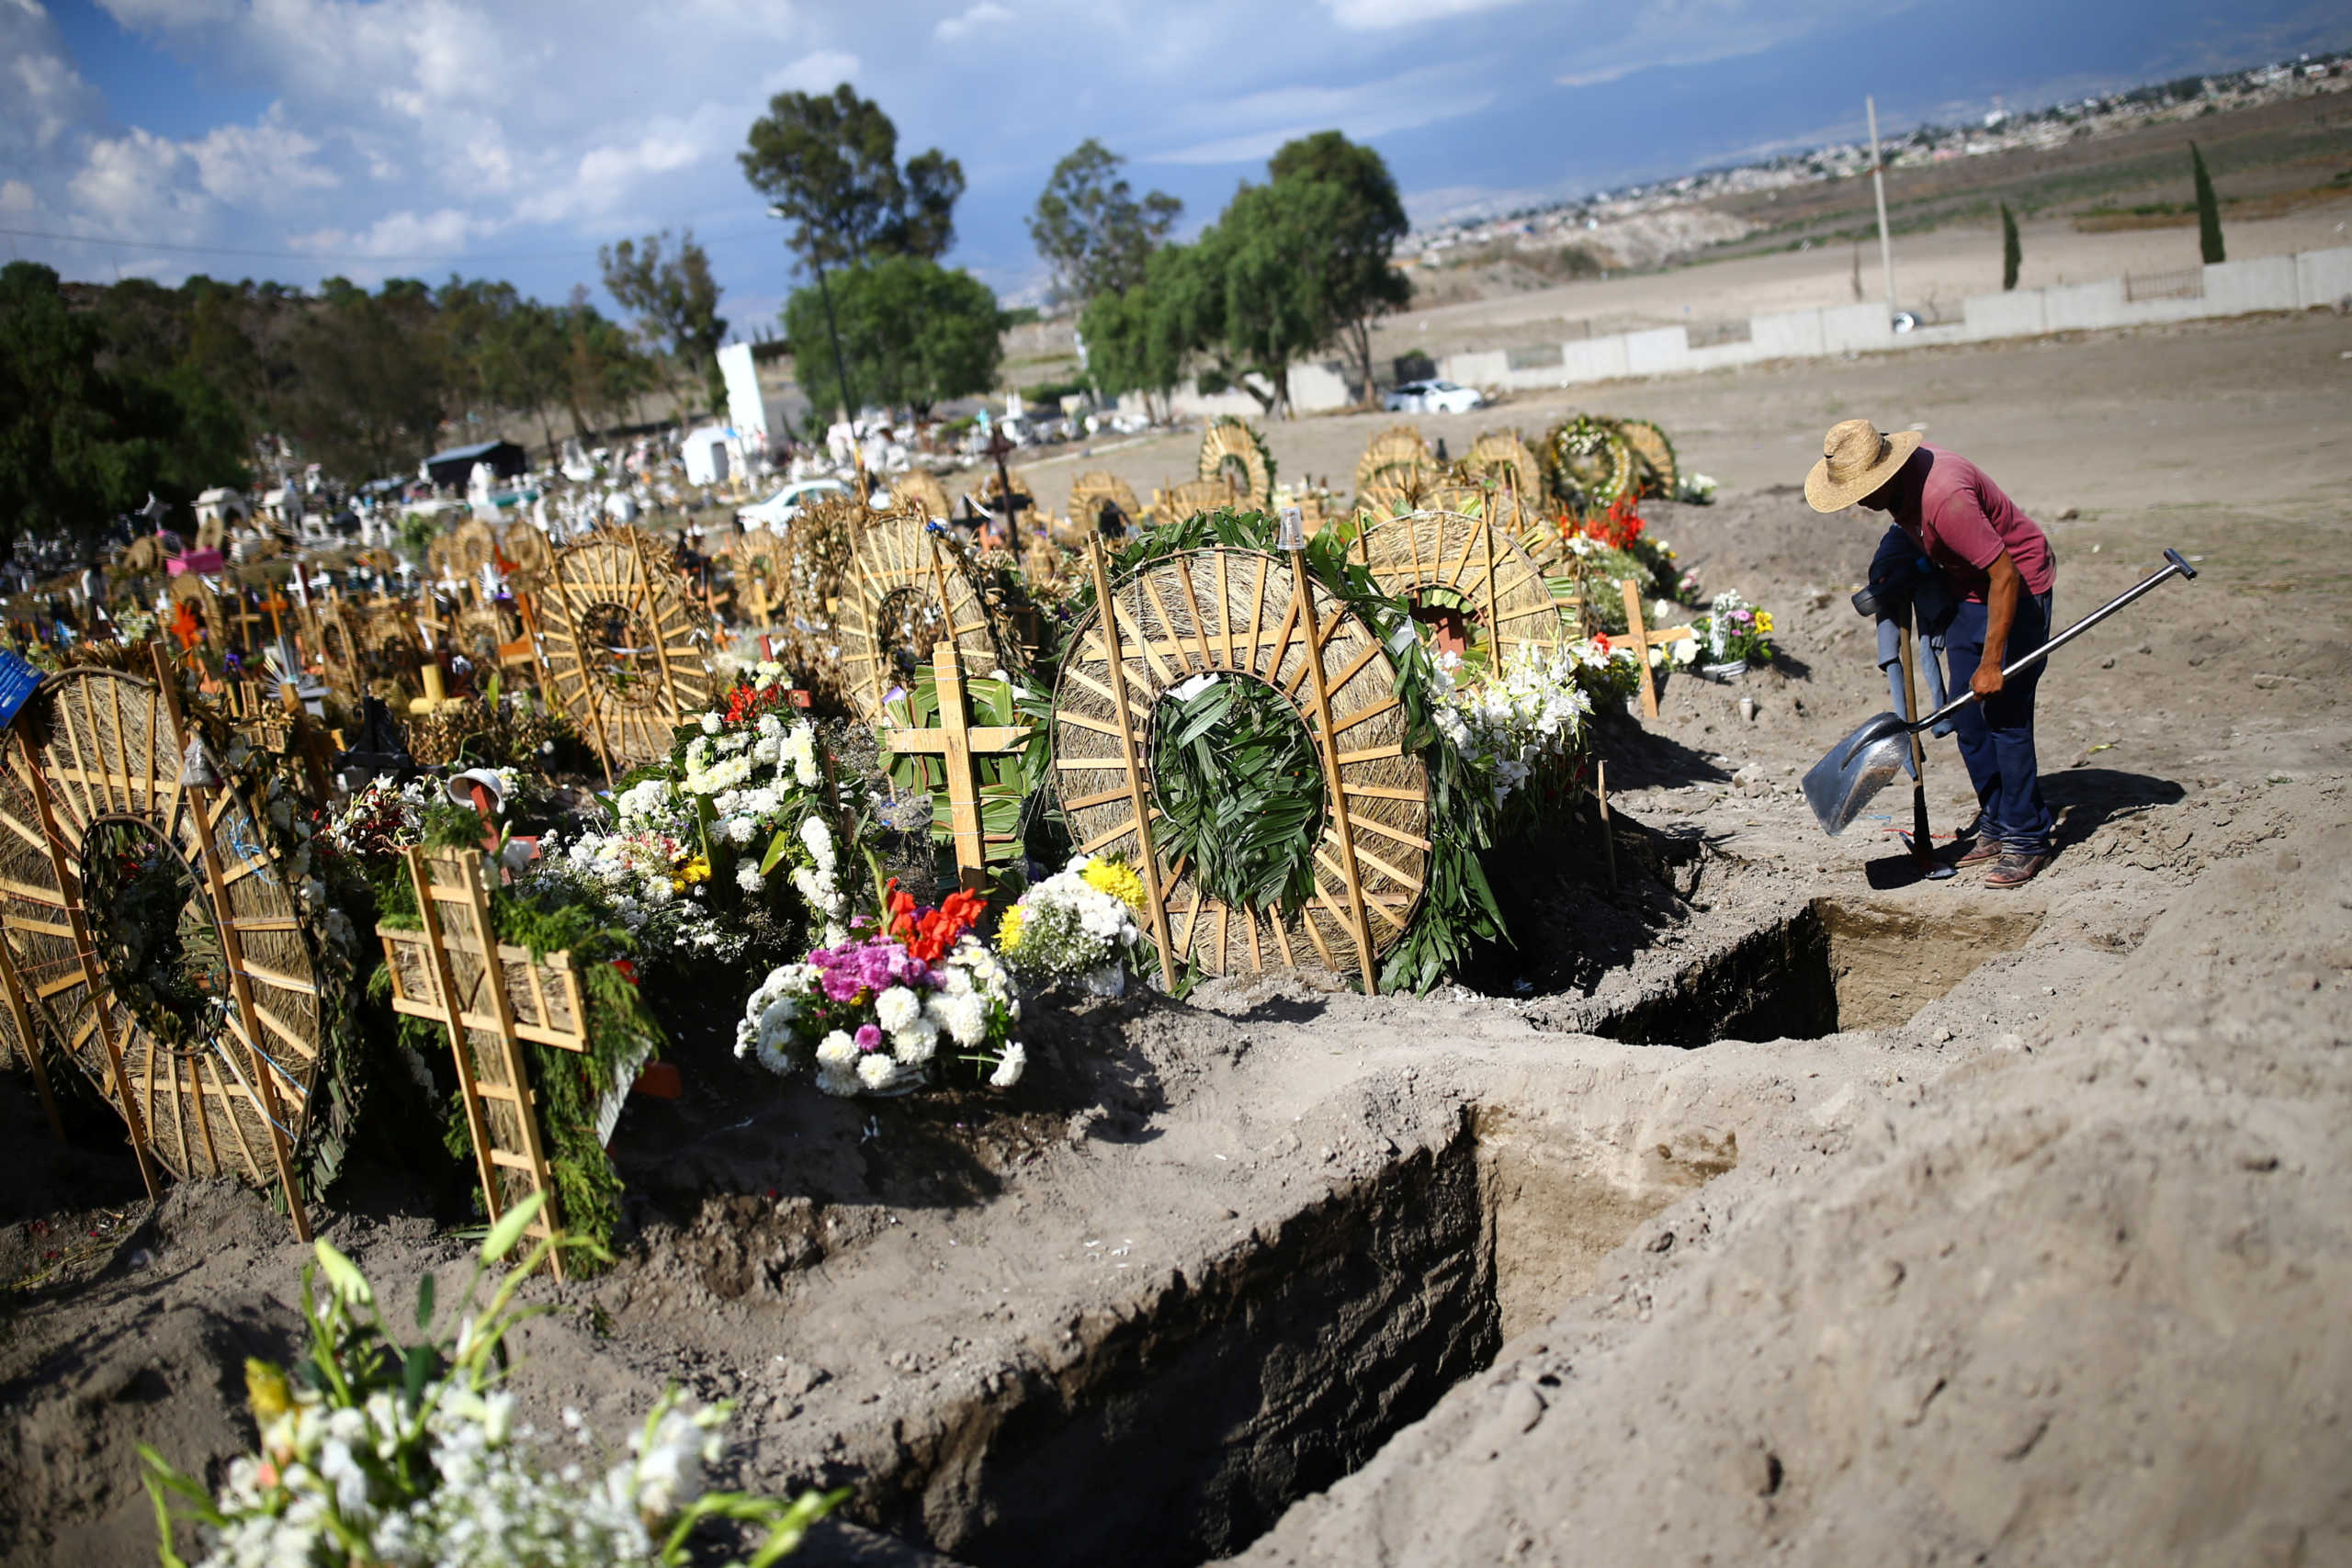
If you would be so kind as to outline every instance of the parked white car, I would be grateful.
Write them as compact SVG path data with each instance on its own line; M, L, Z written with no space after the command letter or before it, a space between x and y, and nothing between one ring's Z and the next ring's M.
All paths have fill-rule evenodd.
M789 482L765 500L736 510L736 521L743 527L780 528L789 525L810 502L852 494L849 485L836 479L818 478Z
M1386 394L1384 406L1392 412L1453 413L1470 412L1485 405L1485 399L1479 391L1444 379L1430 379L1402 383Z

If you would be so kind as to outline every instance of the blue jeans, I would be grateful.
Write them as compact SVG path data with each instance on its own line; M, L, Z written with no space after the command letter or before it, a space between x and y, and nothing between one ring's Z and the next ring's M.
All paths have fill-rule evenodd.
M2033 729L2035 693L2043 666L2011 678L1996 696L1962 708L1952 718L1953 733L1980 804L1979 837L2028 854L2049 854L2055 823L2041 790ZM1951 691L1964 694L1982 660L1989 610L1984 603L1968 602L1959 607L1946 634L1946 654ZM2006 662L2040 646L2050 637L2052 594L2021 594L2005 649Z

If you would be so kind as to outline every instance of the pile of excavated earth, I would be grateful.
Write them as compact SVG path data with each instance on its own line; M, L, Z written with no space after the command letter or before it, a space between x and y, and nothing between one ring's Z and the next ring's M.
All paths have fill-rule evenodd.
M528 1325L516 1388L538 1421L573 1406L612 1436L667 1382L737 1404L727 1476L761 1488L853 1487L804 1561L999 1564L2074 1562L2323 1564L2352 1551L2352 840L2343 645L2297 647L2280 600L2220 562L2084 640L2042 684L2044 771L2062 820L2057 861L2021 890L1903 876L1898 791L1837 841L1812 826L1795 776L1885 694L1845 592L1863 572L1875 530L1781 492L1657 512L1687 562L1776 611L1786 660L1733 687L1672 678L1659 723L1604 738L1621 826L1615 881L1572 833L1502 878L1519 940L1463 989L1370 999L1305 975L1207 984L1182 1003L1138 994L1035 1019L1028 1078L1007 1097L854 1103L775 1089L728 1055L724 1017L681 1026L682 1099L631 1105L614 1144L631 1196L621 1259L599 1278L531 1289L558 1310ZM0 1557L12 1563L153 1562L135 1441L197 1469L247 1447L241 1359L290 1347L300 1249L263 1198L228 1185L182 1187L150 1212L103 1135L57 1156L14 1081L0 1085L13 1187L0 1278L47 1269L0 1324ZM323 1230L402 1308L420 1273L461 1268L469 1246L379 1172ZM2063 620L2145 573L2172 538L2122 514L2060 529ZM1942 746L1928 765L1938 829L1965 815L1957 760Z

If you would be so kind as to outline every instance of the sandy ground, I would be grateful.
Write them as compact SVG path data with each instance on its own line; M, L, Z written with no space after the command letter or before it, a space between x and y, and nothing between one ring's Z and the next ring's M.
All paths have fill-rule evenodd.
M1211 986L1184 1005L1136 998L1039 1020L1031 1079L1009 1100L841 1105L739 1068L689 1021L684 1100L631 1107L616 1137L637 1239L605 1280L539 1290L561 1310L532 1326L519 1387L541 1421L572 1404L611 1432L665 1381L741 1402L734 1466L757 1483L848 1483L858 1524L970 1563L1625 1562L2352 1562L2346 1428L2352 1416L2352 905L2345 523L2352 321L2317 315L1607 389L1608 407L1657 417L1727 492L1716 508L1657 507L1655 524L1707 578L1781 611L1787 660L1734 688L1675 681L1657 726L1610 731L1625 883L1612 895L1555 852L1554 916L1527 926L1531 972L1575 941L1608 961L1551 994L1363 999L1291 978ZM2202 568L2068 651L2042 687L2043 771L2063 822L2054 866L2018 893L1889 875L1895 795L1837 841L1812 827L1794 775L1884 697L1842 589L1861 573L1875 530L1809 513L1792 488L1823 423L1862 412L1968 451L2052 525L2063 619L2136 579L2171 545ZM202 1187L115 1209L76 1268L19 1299L0 1330L0 1560L111 1564L153 1560L132 1440L201 1465L245 1441L235 1358L285 1346L299 1250L254 1197ZM1831 946L1844 1032L1674 1049L1582 1032L1675 1005L1706 1040L1783 981L1781 938L1826 898L1829 920L1910 928L1916 943ZM0 1091L24 1205L0 1240L0 1270L100 1223L87 1201L121 1174L101 1145L53 1157L12 1077ZM374 1193L327 1232L390 1290L463 1254L412 1201ZM1283 468L1346 474L1377 417L1276 426ZM813 1561L923 1562L916 1548L841 1529ZM1928 764L1938 829L1958 823L1966 795L1948 744ZM1104 458L1145 483L1190 458L1167 441ZM1536 404L1424 425L1460 445L1484 424L1548 417Z

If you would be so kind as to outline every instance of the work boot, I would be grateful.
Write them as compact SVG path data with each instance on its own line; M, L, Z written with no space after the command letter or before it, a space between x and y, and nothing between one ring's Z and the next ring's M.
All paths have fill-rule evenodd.
M2001 854L1998 862L1985 878L1984 886L2004 888L2020 886L2033 879L2044 866L2050 857L2045 853L2030 853L2012 849Z
M1989 838L1980 838L1963 853L1955 860L1954 864L1962 868L1984 864L2002 858L2007 852L2007 847L1998 840Z

